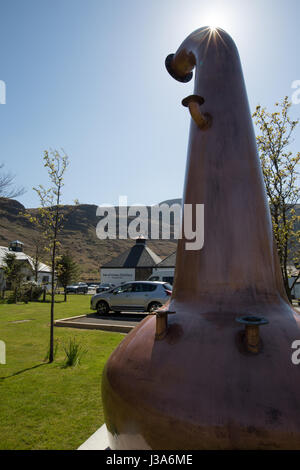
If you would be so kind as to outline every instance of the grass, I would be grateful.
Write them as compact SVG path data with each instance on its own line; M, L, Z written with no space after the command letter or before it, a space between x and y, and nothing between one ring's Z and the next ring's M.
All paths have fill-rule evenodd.
M0 365L0 449L75 449L104 423L101 396L101 377L103 368L109 356L123 338L123 334L105 332L97 330L81 330L56 327L53 332L59 345L54 363L50 364L43 362L48 351L49 331L50 303L33 303L25 304L0 304L0 340L6 341L6 365ZM63 296L58 296L55 308L55 319L88 313L90 296L70 295L67 303L62 302ZM61 365L65 358L63 347L72 337L87 350L77 367L62 368Z

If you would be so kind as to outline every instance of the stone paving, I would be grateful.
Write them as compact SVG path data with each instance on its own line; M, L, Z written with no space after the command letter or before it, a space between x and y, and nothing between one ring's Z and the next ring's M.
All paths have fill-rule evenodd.
M57 320L55 322L55 326L65 327L69 327L87 329L97 329L111 331L116 331L120 332L127 333L133 329L139 322L148 315L145 313L135 312L127 313L114 314L103 316L93 313L85 315Z

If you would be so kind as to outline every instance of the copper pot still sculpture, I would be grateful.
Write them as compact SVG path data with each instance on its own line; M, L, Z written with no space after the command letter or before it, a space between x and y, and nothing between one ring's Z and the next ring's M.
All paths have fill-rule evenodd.
M156 315L148 316L121 343L108 360L103 374L102 393L106 424L112 449L300 449L300 367L292 363L292 342L300 337L299 318L286 299L272 233L271 222L238 51L231 37L221 29L213 30L205 26L190 34L175 53L166 58L166 68L174 78L184 83L191 80L195 68L195 93L182 102L191 112L191 122L183 200L185 204L205 204L204 247L199 251L186 251L184 236L178 243L174 287L170 305Z

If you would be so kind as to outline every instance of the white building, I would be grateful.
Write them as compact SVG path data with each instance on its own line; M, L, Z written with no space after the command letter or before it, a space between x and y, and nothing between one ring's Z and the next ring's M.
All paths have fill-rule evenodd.
M294 286L291 292L294 298L298 300L298 304L300 305L300 286L299 269L299 265L297 268L291 265L287 267L289 275L289 284L290 288L294 283Z
M101 267L100 273L101 283L111 283L117 285L126 282L142 280L146 280L152 273L156 265L162 261L160 257L155 254L146 244L146 239L139 237L133 246Z
M17 240L10 243L9 247L0 246L0 290L3 290L5 287L5 281L4 268L5 264L4 260L7 253L13 253L16 257L19 262L23 264L23 269L22 269L25 281L35 281L35 264L33 259L28 255L23 252L23 243ZM51 285L51 268L43 263L39 263L38 270L37 283L46 285L47 289L50 289Z
M148 280L155 281L159 281L168 282L173 285L174 276L176 261L176 251L164 259L159 263L153 269L152 275L148 278Z

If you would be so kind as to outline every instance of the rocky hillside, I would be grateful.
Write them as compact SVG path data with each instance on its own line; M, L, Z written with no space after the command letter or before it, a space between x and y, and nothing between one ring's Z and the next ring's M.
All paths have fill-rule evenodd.
M74 258L80 266L83 280L99 280L99 267L135 244L134 240L101 240L97 238L96 228L100 218L96 215L97 205L86 205L82 204L77 206L64 206L65 223L61 238L62 250L71 252ZM24 251L30 255L34 255L34 244L33 242L36 232L34 225L24 216L25 209L23 205L16 201L4 198L0 198L0 245L4 246L8 246L9 242L18 239L24 243ZM159 256L163 258L173 253L176 249L176 240L150 240L146 244ZM168 205L181 203L180 199L174 199L163 202ZM27 209L27 212L37 215L37 209ZM300 217L300 205L296 205L296 212ZM173 221L171 217L171 235L173 232ZM136 217L128 217L128 224ZM151 234L150 225L148 227L148 233ZM117 212L117 227L118 225L119 216ZM42 261L47 262L46 255ZM150 213L150 207L146 208ZM300 229L300 221L297 228Z
M101 240L96 237L96 227L100 219L96 214L97 205L86 205L82 204L77 206L64 206L65 221L64 228L61 234L62 249L71 252L75 260L80 264L83 280L99 280L99 267L104 264L134 244L134 240ZM24 243L24 251L30 255L34 254L34 245L33 241L36 234L35 227L24 215L25 210L24 206L17 201L4 198L0 198L0 245L4 246L8 246L9 242L18 239ZM148 245L157 255L163 258L167 256L176 250L176 241L162 240L148 240ZM37 209L27 209L28 213L37 214ZM42 260L47 264L47 256Z

